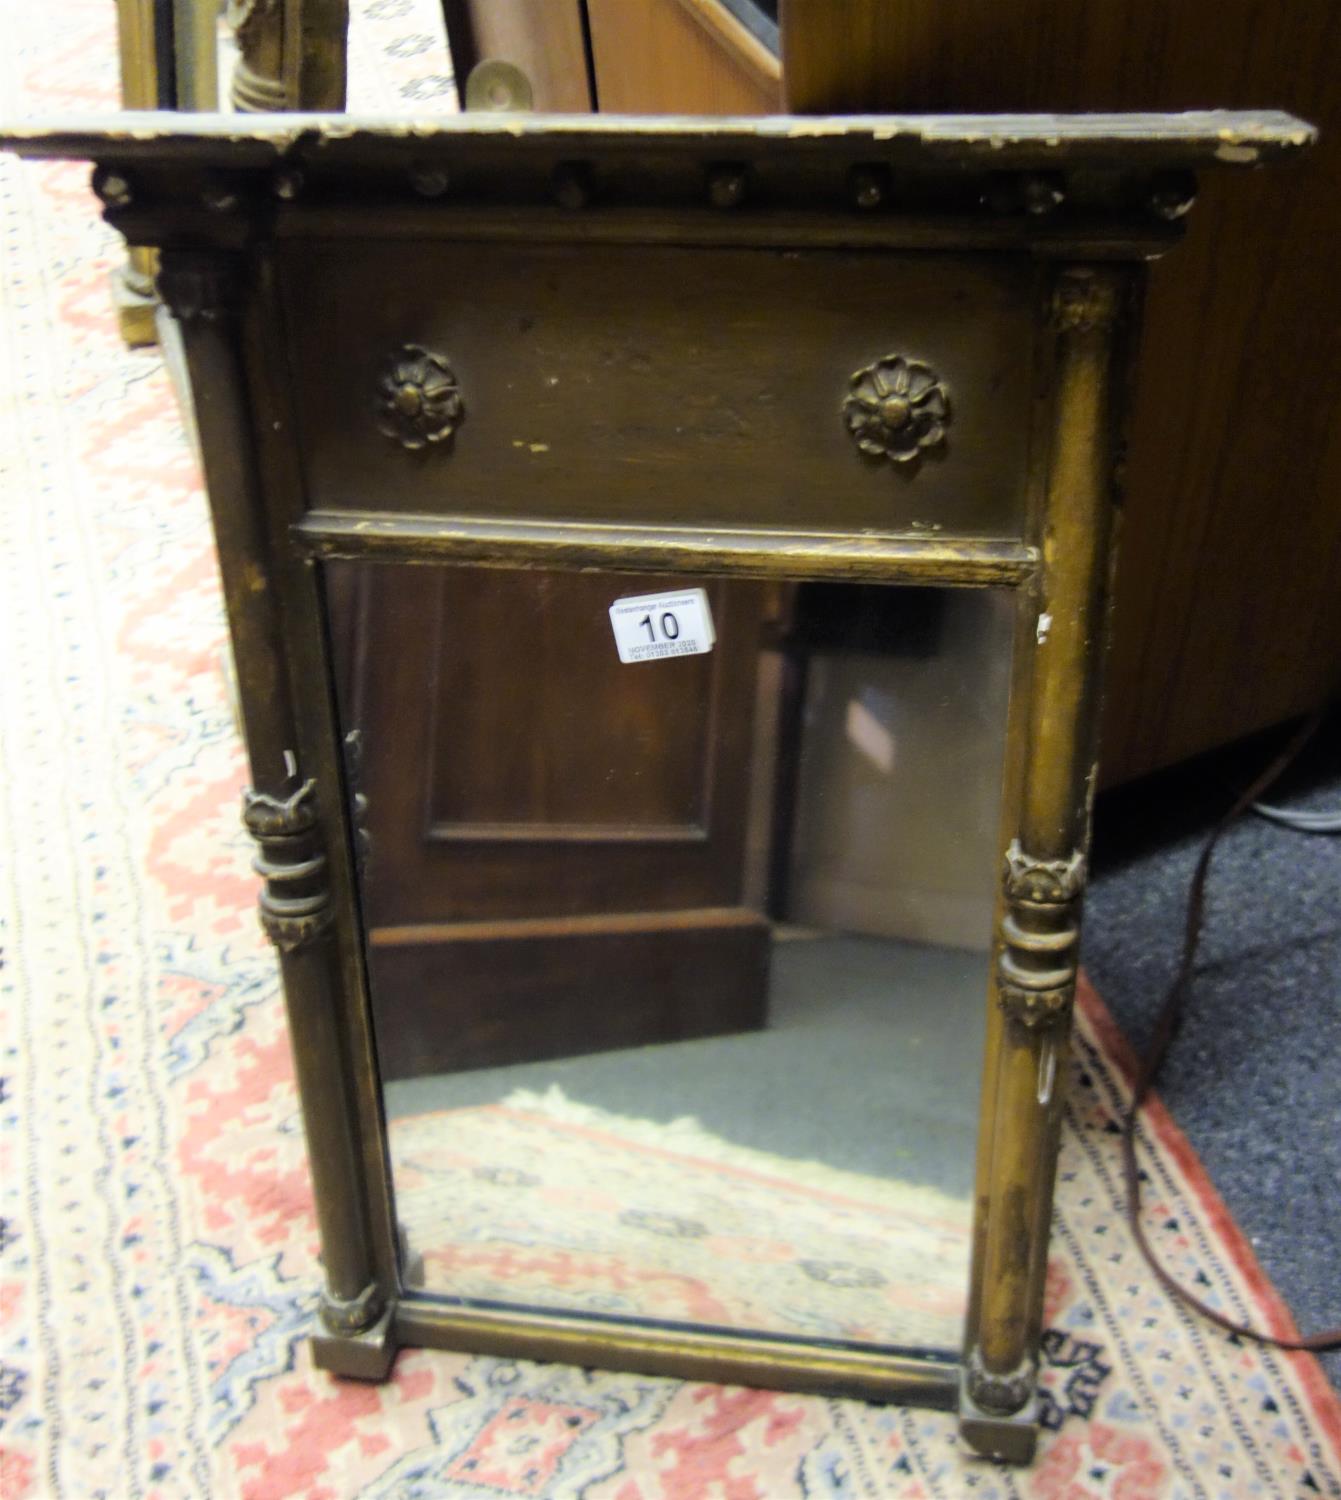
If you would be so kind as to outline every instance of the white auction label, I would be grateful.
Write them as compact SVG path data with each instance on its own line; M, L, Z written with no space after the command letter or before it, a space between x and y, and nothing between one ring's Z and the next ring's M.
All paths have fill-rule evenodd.
M616 600L610 607L609 614L620 660L626 664L710 652L715 644L715 632L704 588L692 588L676 592L629 597Z

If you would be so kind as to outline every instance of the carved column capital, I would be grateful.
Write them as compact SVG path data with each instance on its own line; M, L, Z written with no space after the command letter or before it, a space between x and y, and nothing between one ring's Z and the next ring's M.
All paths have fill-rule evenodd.
M256 840L284 836L294 836L316 828L317 812L314 779L309 779L285 799L248 789L243 794L243 824Z
M1063 333L1086 332L1106 328L1116 320L1119 302L1119 286L1116 278L1088 268L1069 268L1061 272L1054 288L1051 313L1054 326Z
M1077 970L1078 906L1085 879L1085 859L1081 850L1061 859L1038 859L1028 854L1016 839L1007 850L1003 882L1005 899L997 973L997 1000L1010 1021L1031 1033L1067 1023L1072 1008Z
M1082 852L1074 851L1065 859L1041 860L1028 856L1017 839L1012 841L1006 853L1004 879L1005 891L1008 899L1047 903L1071 901L1083 891L1087 863Z
M326 857L320 846L314 781L308 780L285 799L250 790L244 793L243 823L260 847L252 866L265 880L259 900L261 924L270 938L285 955L297 952L325 934L332 925L332 909L326 873Z
M244 285L243 266L239 257L226 252L205 252L170 250L164 249L156 281L159 295L175 317L182 322L202 321L213 322L232 316L240 306Z

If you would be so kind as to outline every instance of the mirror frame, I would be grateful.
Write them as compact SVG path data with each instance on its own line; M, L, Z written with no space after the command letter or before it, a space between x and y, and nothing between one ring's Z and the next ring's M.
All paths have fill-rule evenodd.
M218 545L252 777L243 820L258 844L261 920L278 949L316 1199L324 1275L314 1360L336 1374L383 1379L400 1345L420 1345L955 1409L967 1444L988 1456L1026 1462L1035 1446L1037 1353L1095 771L1096 718L1123 413L1146 261L1176 242L1200 166L1255 163L1309 144L1311 130L1285 115L1206 114L1175 116L657 120L608 117L451 117L425 124L330 117L122 116L8 131L0 143L27 156L90 158L107 218L134 244L162 247L161 294L180 324ZM404 1292L356 888L357 815L338 721L319 561L326 558L1009 587L1016 597L993 970L987 1001L969 1300L962 1359L954 1362L761 1334L737 1334L419 1299ZM360 515L309 508L289 372L291 347L277 312L274 243L287 234L340 238L526 237L536 232L550 242L851 248L1028 256L1038 267L1025 527L1010 541L905 533L729 530L387 513ZM484 163L503 196L441 219L426 185L449 182L462 164ZM665 190L654 205L590 207L592 180L623 169ZM773 187L771 207L738 215L720 164L746 162ZM867 212L893 184L913 197L896 212ZM848 183L846 203L818 190L819 179ZM684 199L687 182L706 182L708 201Z

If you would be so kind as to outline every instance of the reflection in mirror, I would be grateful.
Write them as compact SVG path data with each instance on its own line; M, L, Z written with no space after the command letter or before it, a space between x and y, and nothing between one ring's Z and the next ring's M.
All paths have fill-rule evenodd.
M957 1351L964 1315L1012 615L1011 599L991 592L378 564L328 564L326 578L340 704L359 824L361 901L396 1201L410 1294L909 1349Z

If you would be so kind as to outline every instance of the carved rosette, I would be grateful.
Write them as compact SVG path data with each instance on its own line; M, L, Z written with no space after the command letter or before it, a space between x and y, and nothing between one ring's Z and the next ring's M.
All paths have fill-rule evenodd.
M1002 921L1002 942L998 961L997 992L1000 1005L1012 1022L1032 1033L1066 1023L1073 1003L1077 968L1078 906L1085 882L1085 859L1078 850L1066 859L1042 860L1031 858L1015 840L1007 852L1004 877L1005 909Z
M375 1283L369 1283L356 1298L339 1299L332 1296L328 1290L322 1291L319 1307L320 1318L327 1331L334 1335L352 1336L364 1332L382 1315L384 1301Z
M314 781L309 780L285 799L251 791L244 793L243 823L260 848L252 866L264 881L259 901L261 926L283 954L295 953L326 933L332 924L332 909L326 875L326 858L320 847Z
M1020 1412L1026 1405L1034 1393L1036 1381L1036 1365L1032 1359L1027 1359L1014 1370L1006 1374L999 1374L988 1370L983 1362L980 1350L975 1347L968 1356L965 1372L965 1385L969 1397L980 1410L991 1415L1008 1416Z
M464 406L455 375L445 357L414 344L407 344L390 357L379 385L378 426L382 433L408 450L420 450L429 445L447 444L464 417Z
M937 373L930 365L892 354L854 373L842 408L845 422L861 452L902 464L918 460L924 452L943 443L950 415L949 394Z

